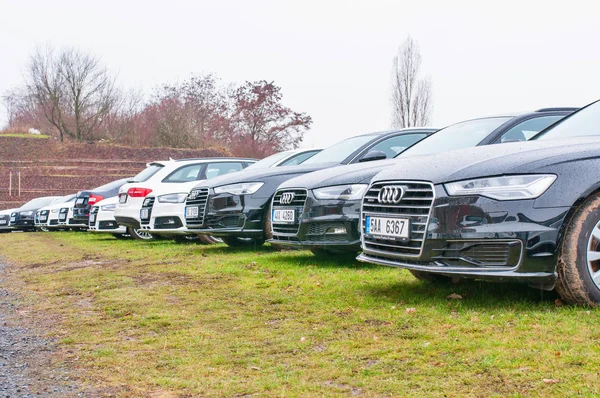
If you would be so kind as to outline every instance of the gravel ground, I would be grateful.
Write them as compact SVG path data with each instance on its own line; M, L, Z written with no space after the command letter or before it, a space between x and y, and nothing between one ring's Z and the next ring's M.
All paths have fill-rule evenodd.
M51 341L41 338L23 327L13 326L18 316L16 304L17 297L4 288L4 272L7 265L0 263L0 398L33 397L67 397L86 396L79 387L78 383L72 378L67 370L52 364L51 357L56 350L55 345Z

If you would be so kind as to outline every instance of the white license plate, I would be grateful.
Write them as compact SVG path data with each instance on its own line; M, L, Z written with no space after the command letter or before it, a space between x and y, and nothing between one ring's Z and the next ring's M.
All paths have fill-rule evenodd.
M366 219L366 234L375 235L391 238L397 238L408 239L410 228L408 219L402 218L391 218L367 216Z
M47 221L47 216L42 216L38 219L41 219L39 220L43 222Z
M16 218L15 217L11 217L10 220L10 222L15 222L16 220Z
M77 204L83 204L85 200L85 198L78 198L76 201Z
M7 221L5 220L0 220L0 225L6 225L7 223Z
M272 222L277 223L294 223L295 221L295 210L291 209L286 209L282 210L276 209L274 210L273 211L272 218Z
M140 214L140 218L143 220L145 220L149 218L149 209L141 209Z
M91 215L89 221L89 223L93 225L94 224L96 219L96 215Z
M199 208L195 206L193 207L186 207L185 210L185 217L186 219L197 218L199 214Z
M128 196L127 194L123 194L119 196L119 203L121 203L122 204L127 202L127 198Z

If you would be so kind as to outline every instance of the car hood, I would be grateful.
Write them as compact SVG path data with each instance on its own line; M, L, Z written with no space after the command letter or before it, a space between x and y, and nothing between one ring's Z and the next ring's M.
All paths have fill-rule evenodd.
M20 209L18 208L14 208L12 209L1 210L0 212L0 215L9 215L14 212Z
M316 164L275 167L252 170L244 170L237 172L224 175L207 180L196 185L198 187L215 187L232 184L248 182L260 182L272 177L292 176L296 174L305 174L337 165L339 163L316 163Z
M339 166L317 171L299 176L291 179L281 184L279 188L299 188L314 189L328 186L363 183L368 184L374 176L383 170L396 164L399 159L390 159L385 160Z
M557 164L584 158L600 158L600 137L573 137L568 139L560 139L489 145L453 151L432 155L408 157L398 159L394 165L378 174L372 181L395 180L399 179L428 181L436 184L482 177L526 173L552 173L552 166Z
M56 203L51 205L40 208L39 211L47 210L60 209L66 207L73 206L74 202L74 199L73 201L60 203Z

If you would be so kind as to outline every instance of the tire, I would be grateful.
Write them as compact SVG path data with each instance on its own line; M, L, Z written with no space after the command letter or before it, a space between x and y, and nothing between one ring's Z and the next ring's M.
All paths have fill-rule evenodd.
M236 237L229 236L227 237L221 237L224 243L231 247L258 247L262 246L266 241L263 239L248 238Z
M432 283L448 283L452 281L452 278L434 273L424 271L412 270L408 270L417 280L424 281Z
M560 247L557 268L557 280L555 288L557 292L564 301L573 304L588 306L597 306L600 302L600 194L594 194L581 204L568 224L565 232L563 241ZM593 273L597 278L594 282Z
M39 232L52 232L52 230L46 227L38 227L35 229Z
M153 235L143 230L140 230L129 227L128 230L128 234L134 239L147 241L155 239Z
M211 235L209 235L199 234L198 236L201 244L212 244L223 243L223 240L220 238L215 237Z

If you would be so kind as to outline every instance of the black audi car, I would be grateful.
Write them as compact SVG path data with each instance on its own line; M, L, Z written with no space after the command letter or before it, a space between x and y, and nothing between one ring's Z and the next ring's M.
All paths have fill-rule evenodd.
M271 216L270 206L271 200L277 188L282 182L299 175L342 164L361 163L393 157L437 130L423 127L399 130L373 133L349 138L325 149L299 165L238 172L208 180L192 189L186 201L185 215L186 225L190 232L210 234L222 237L223 241L230 246L238 246L264 243L270 228L264 226L269 224Z
M120 179L98 187L91 190L83 191L78 192L72 209L72 218L68 219L67 224L86 228L89 224L89 216L91 208L94 204L106 198L117 196L119 192L120 187L130 181L131 177L128 178ZM59 214L59 220L68 218L68 208L62 208Z
M362 261L405 268L421 279L442 279L449 276L496 280L512 280L526 282L545 289L555 288L565 301L596 306L600 301L600 102L596 102L564 119L528 142L489 146L456 151L440 155L401 159L393 167L378 174L371 183L363 199L361 215L361 233L363 253L357 258Z
M33 199L14 211L10 215L9 225L13 230L30 231L35 231L35 213L41 208L49 205L56 201L61 199L63 197L52 196L44 197Z
M397 159L391 159L368 164L340 166L303 175L289 180L281 184L274 196L272 207L273 219L279 221L272 221L272 242L288 246L301 246L309 249L315 253L347 251L356 253L360 251L360 233L359 226L361 201L371 179L382 170L393 167ZM398 158L417 155L434 154L454 149L528 140L545 128L573 112L577 108L548 108L525 114L498 116L469 120L449 126L426 138L400 154ZM301 199L288 203L283 201L286 195ZM288 217L279 217L280 213Z

